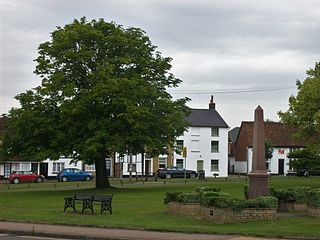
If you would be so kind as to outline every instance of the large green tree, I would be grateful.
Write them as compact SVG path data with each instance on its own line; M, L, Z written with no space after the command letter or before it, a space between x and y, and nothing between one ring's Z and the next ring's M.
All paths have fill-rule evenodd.
M83 18L56 29L51 34L51 39L39 46L35 72L42 80L40 86L21 94L15 97L20 101L21 107L13 109L9 112L7 130L3 141L2 148L7 157L14 155L18 155L23 158L43 160L47 158L56 159L60 156L70 156L78 160L83 160L87 163L96 163L96 188L102 188L110 186L105 169L105 157L115 152L126 153L138 153L147 150L154 155L165 152L167 147L172 143L175 137L181 135L188 125L184 118L188 111L186 104L188 98L173 100L167 89L177 87L181 81L169 72L171 68L171 58L163 57L142 30L137 28L125 28L112 22L108 23L102 19L89 21Z

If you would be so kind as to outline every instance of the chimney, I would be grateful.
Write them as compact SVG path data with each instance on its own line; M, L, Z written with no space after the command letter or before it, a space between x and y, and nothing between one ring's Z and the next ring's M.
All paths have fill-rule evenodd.
M213 101L213 95L211 95L211 97L209 105L209 110L215 110L215 103Z

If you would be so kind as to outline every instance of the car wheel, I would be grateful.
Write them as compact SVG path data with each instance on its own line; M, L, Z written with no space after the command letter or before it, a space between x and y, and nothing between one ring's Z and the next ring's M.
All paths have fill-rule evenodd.
M65 176L64 175L61 179L62 182L67 182L68 180L69 179Z
M190 178L195 178L197 176L193 173L191 173Z
M36 180L37 183L39 183L43 182L43 178L42 177L38 177Z
M170 179L171 178L171 174L167 174L165 175L166 179Z
M91 180L90 176L86 176L84 180L86 181L90 181Z
M20 179L18 178L14 178L12 182L15 184L19 184L20 183Z

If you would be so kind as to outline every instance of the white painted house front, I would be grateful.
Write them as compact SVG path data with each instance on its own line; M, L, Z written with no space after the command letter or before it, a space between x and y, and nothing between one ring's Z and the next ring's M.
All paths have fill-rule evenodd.
M179 166L188 169L197 171L204 170L207 177L217 176L222 177L228 177L228 126L223 119L215 109L215 105L212 98L209 104L209 109L191 109L191 114L186 118L192 124L185 133L184 131L184 135L177 138L176 145L181 148L186 147L187 151L187 156L185 159L182 155L175 152L173 154L173 161L175 166Z

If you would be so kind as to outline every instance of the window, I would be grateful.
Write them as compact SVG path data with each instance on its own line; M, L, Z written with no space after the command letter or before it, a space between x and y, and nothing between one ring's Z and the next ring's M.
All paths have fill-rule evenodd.
M183 168L184 160L182 159L176 159L176 166L180 168Z
M182 140L177 140L176 143L176 148L178 153L181 154L183 149L184 143L184 141Z
M213 127L211 129L211 136L218 137L219 135L219 128Z
M64 163L54 162L53 165L53 172L59 172L63 170L64 168Z
M12 171L19 170L20 170L20 164L18 163L12 163L11 166Z
M214 152L219 152L219 141L211 141L211 152L216 153Z
M160 157L159 160L159 169L166 168L167 164L167 159L163 157Z
M191 151L194 152L199 152L200 151L199 148L199 140L192 140L191 143Z
M136 164L128 164L128 172L132 171L130 172L136 172ZM130 167L131 165L131 169Z
M95 164L91 164L93 165L85 165L85 170L88 171L95 171Z
M198 127L191 127L191 135L195 136L199 136L200 134L200 128Z
M211 171L219 171L219 160L215 159L216 160L211 160Z
M30 171L31 169L31 164L29 163L21 163L21 169L19 170L26 171Z

